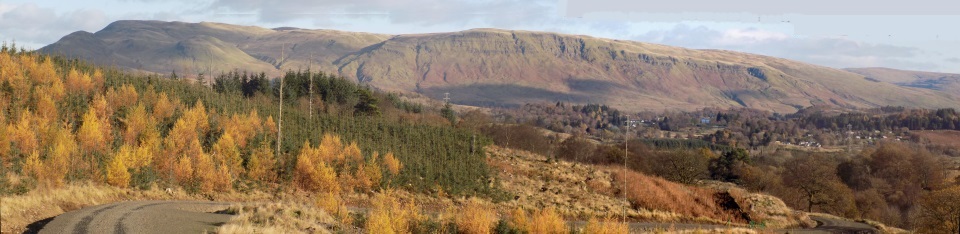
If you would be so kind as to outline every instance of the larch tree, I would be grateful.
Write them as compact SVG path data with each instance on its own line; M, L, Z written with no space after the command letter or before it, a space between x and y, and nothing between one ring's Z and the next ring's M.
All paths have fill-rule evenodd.
M247 164L247 178L251 180L263 182L274 182L276 175L275 169L276 163L273 150L268 144L260 144L262 145L253 150L249 157L249 161Z
M37 134L38 130L36 127L33 115L29 112L24 111L21 114L16 124L8 126L9 138L14 147L22 156L30 153L39 149L39 140Z
M300 152L297 157L297 161L294 173L294 179L297 185L302 189L315 192L327 192L337 194L341 191L337 179L337 175L334 169L320 159L320 151L311 147L309 142L305 142Z
M131 158L129 150L122 150L115 153L111 158L107 166L106 171L106 179L108 184L119 187L124 188L128 187L130 181L131 175L128 170L126 163L126 158Z
M82 73L74 69L70 69L65 78L66 87L68 92L72 94L78 94L84 96L90 95L94 85L89 74Z
M128 112L126 117L123 121L126 126L125 127L122 135L125 143L133 145L137 144L141 133L147 129L153 127L155 121L147 114L145 106L143 104L139 104L132 109L132 110Z
M216 163L226 165L230 175L239 176L243 171L242 165L243 161L240 154L240 150L237 146L237 144L231 134L224 133L218 141L214 144L213 149L214 160Z
M68 172L74 168L72 160L77 156L78 146L75 140L75 136L71 134L70 130L58 124L53 132L52 141L45 164L52 182L56 185L61 185Z
M394 176L398 175L403 166L401 162L395 157L393 153L388 153L384 155L383 160L383 162L384 166L391 175Z
M157 98L153 107L153 111L152 113L153 117L160 121L166 120L168 118L172 117L176 109L177 105L169 99L166 93L160 93Z
M80 127L77 131L77 137L81 147L83 149L87 152L94 153L106 153L107 148L109 132L103 131L110 128L104 128L104 124L96 112L95 108L91 107L83 116L81 122L82 123Z

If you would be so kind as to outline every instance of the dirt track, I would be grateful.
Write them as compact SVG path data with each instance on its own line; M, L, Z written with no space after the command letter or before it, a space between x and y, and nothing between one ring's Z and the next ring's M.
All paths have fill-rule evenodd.
M215 231L217 226L229 221L232 215L213 213L225 209L232 203L193 201L128 201L101 205L82 209L62 214L52 219L41 228L38 233L178 233L201 233L205 231ZM28 229L27 233L39 231Z
M790 233L794 234L811 233L825 233L848 234L870 234L881 233L876 229L869 225L862 223L817 216L812 216L810 217L818 223L817 227L810 229L805 229L783 230L777 232L780 233Z
M129 201L89 207L66 213L55 217L44 225L44 220L32 225L26 233L160 233L199 233L215 231L216 227L230 220L231 215L216 213L227 208L232 203L193 201ZM810 229L797 229L772 231L778 233L879 233L876 229L866 224L815 216L811 217L818 222L818 226ZM718 225L655 223L630 223L631 232L645 232L653 230L670 230L723 228L726 226ZM582 226L585 222L572 222L573 225Z

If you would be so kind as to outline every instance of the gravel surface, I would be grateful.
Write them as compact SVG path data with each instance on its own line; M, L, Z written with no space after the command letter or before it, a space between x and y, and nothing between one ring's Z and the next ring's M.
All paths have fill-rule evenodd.
M214 213L225 209L232 203L195 201L128 201L90 207L62 214L54 218L41 229L38 233L191 233L214 232L216 228L229 220L233 215Z

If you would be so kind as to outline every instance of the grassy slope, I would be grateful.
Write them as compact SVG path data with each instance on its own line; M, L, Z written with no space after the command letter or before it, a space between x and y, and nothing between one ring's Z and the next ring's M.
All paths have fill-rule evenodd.
M849 68L844 70L859 74L880 81L897 84L903 86L929 89L941 91L952 94L956 96L960 96L960 74L941 73L917 71L900 70L887 68Z
M627 110L675 108L690 109L705 106L727 107L744 105L755 108L786 112L801 106L823 104L857 107L884 105L930 106L955 106L948 97L925 90L907 89L888 84L870 82L857 75L833 69L764 56L725 51L693 50L644 43L549 33L484 29L450 33L398 36L365 53L346 57L340 66L342 71L354 71L375 86L403 90L417 90L436 98L448 92L454 94L454 100L462 102L494 102L516 104L539 101L558 101L603 103Z
M103 64L116 64L123 67L166 73L177 69L182 74L239 69L273 72L270 68L282 62L284 68L293 69L310 67L362 81L384 90L418 92L437 99L450 92L455 103L476 105L515 105L528 102L563 101L578 103L602 103L628 110L692 109L709 106L723 107L744 106L782 112L793 112L798 107L822 104L852 107L894 105L929 107L957 107L956 99L934 91L900 87L885 83L871 82L853 73L776 58L728 51L694 50L644 43L551 33L481 29L458 32L391 36L387 35L326 30L269 29L212 23L172 23L148 21L119 21L94 34L75 33L40 51L88 58ZM183 42L196 42L198 49L177 53L168 52ZM205 35L218 39L222 43L195 37Z

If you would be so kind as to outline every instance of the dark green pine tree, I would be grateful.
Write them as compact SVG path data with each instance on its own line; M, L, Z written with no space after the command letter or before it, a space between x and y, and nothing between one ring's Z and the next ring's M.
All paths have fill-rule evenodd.
M445 118L450 121L450 123L455 125L457 121L457 117L456 114L452 108L452 106L448 101L441 110L441 116Z
M380 116L380 111L378 106L379 100L373 96L369 90L361 88L356 91L359 98L358 103L353 107L355 108L354 113L355 116Z

